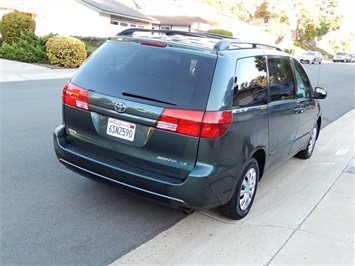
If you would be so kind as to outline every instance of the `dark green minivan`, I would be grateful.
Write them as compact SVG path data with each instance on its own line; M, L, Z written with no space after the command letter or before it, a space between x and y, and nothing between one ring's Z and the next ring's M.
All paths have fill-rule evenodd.
M54 148L59 161L68 168L86 177L114 183L130 191L186 211L210 208L220 206L221 213L230 219L241 219L247 215L252 205L258 182L263 175L293 156L305 159L311 157L321 126L321 110L317 99L324 99L327 94L326 90L318 87L313 89L306 72L298 60L274 47L211 34L163 30L128 29L111 38L90 56L64 88L62 95L63 106L62 110L63 122L54 132Z

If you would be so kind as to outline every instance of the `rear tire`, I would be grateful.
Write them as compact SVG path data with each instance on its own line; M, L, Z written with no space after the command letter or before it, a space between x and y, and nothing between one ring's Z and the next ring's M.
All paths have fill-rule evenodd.
M313 130L312 130L310 138L308 143L306 149L302 150L296 154L296 157L303 159L307 159L311 157L313 153L317 138L319 127L318 129L318 124L316 124Z
M244 218L249 212L252 206L255 196L259 179L259 168L258 163L255 158L251 158L248 162L245 170L242 175L239 179L236 186L234 194L230 200L224 205L220 207L220 211L222 215L230 219L238 220Z

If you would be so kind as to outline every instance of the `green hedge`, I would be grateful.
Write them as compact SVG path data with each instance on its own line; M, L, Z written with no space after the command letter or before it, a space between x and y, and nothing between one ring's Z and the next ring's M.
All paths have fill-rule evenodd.
M212 29L208 30L208 34L209 33L220 35L231 37L233 37L233 33L227 30L219 29Z
M44 64L48 63L48 60L46 52L46 48L45 43L46 45L47 40L53 36L52 34L42 37L37 36L31 31L27 31L29 32L22 33L15 43L9 44L5 42L2 45L0 49L0 57L6 59L19 61L33 63L44 63Z

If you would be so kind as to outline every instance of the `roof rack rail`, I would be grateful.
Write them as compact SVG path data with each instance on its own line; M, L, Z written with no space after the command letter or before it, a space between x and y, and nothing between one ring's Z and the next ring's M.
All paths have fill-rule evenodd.
M262 47L266 47L278 50L279 51L283 51L282 49L274 45L253 42L239 39L227 36L220 35L201 32L193 32L173 30L148 29L139 28L129 28L118 33L116 36L121 37L133 37L134 33L138 32L159 33L164 34L167 36L173 36L177 35L191 37L195 37L207 39L215 39L216 41L215 46L214 44L213 50L218 51L228 50L256 48ZM251 45L248 47L242 46L244 45Z
M219 51L223 50L236 49L245 49L250 48L250 47L245 47L231 48L231 46L236 45L234 46L247 45L251 45L251 47L252 48L257 48L262 46L265 47L271 48L279 51L283 51L281 48L275 45L268 44L262 43L253 42L239 39L224 39L215 44L214 49L215 50Z
M233 38L226 36L201 32L191 32L187 31L171 30L150 29L135 28L129 28L118 33L116 36L131 36L136 32L144 32L159 33L163 33L168 36L172 36L177 35L193 37L200 37L218 39L233 39Z

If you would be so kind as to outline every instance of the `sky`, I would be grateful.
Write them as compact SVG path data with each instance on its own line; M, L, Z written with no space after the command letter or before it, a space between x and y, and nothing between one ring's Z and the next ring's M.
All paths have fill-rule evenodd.
M339 5L339 9L341 13L344 17L344 22L342 26L342 30L345 31L351 31L355 32L355 0L338 0Z

